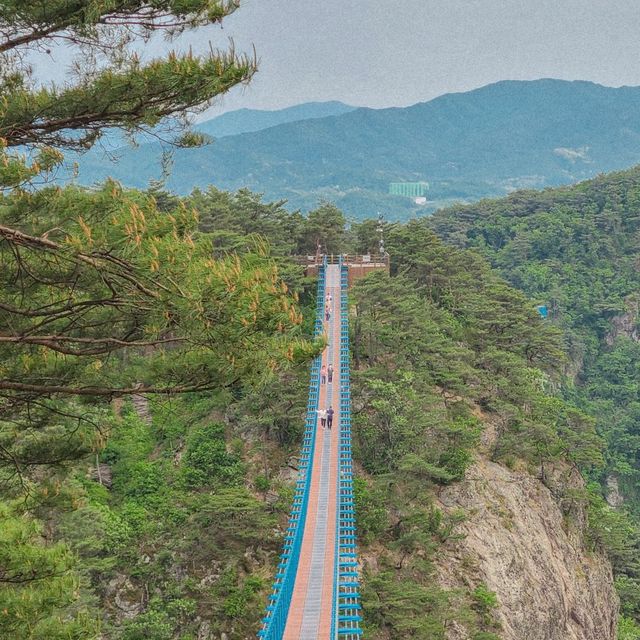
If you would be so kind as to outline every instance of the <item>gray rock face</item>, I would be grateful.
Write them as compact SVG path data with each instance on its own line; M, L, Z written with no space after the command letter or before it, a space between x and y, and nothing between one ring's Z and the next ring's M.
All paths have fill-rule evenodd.
M90 470L89 475L92 480L98 482L104 486L108 489L111 489L113 484L112 471L109 465L104 463L100 463Z
M613 317L610 321L611 327L605 338L605 343L611 347L619 336L625 336L637 342L640 338L638 327L638 318L640 314L640 302L634 297L630 297L625 300L626 313Z
M211 638L210 625L208 621L202 621L198 629L197 636L197 640L210 640Z
M129 619L134 618L142 612L144 605L141 595L131 582L128 577L119 574L108 587L114 591L113 601L118 610L118 617L122 619Z
M588 553L583 547L580 525L568 526L565 517L547 487L526 472L513 471L482 458L469 469L466 480L441 491L439 508L449 512L462 508L468 516L457 531L465 537L447 542L446 552L438 561L439 581L443 587L454 588L458 586L483 583L498 595L499 606L496 613L502 627L500 637L504 640L616 640L618 601L614 588L611 567L608 561L599 555ZM459 630L451 629L447 640L466 640Z
M139 418L145 423L150 425L152 422L152 417L149 408L149 403L147 397L143 395L139 394L133 394L131 398L134 409Z
M607 477L607 490L606 499L608 504L613 508L617 508L623 505L624 499L620 490L617 476L612 474Z

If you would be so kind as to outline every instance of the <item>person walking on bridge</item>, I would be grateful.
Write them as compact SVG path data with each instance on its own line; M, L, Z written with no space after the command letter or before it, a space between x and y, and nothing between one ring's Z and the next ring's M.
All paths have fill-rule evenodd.
M324 428L326 427L327 416L327 412L328 413L326 409L319 409L317 412L319 416L320 420L321 427Z
M326 410L327 418L327 425L329 430L331 430L332 426L334 413L334 409L330 405L327 411Z
M321 368L320 374L321 378L321 383L322 385L326 384L327 378L327 370L326 365L323 364Z
M330 363L327 370L328 377L327 378L329 383L332 383L333 377L333 372L334 372L332 363L331 365Z

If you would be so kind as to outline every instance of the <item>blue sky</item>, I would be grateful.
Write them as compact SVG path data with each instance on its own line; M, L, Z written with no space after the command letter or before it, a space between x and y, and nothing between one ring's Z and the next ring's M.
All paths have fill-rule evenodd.
M427 100L447 92L464 91L503 79L531 79L543 77L590 80L611 86L640 85L640 3L636 0L401 0L392 4L387 0L245 0L239 10L220 27L205 28L179 42L180 47L192 46L195 51L208 49L210 43L224 48L232 37L238 50L250 51L254 45L261 62L260 71L249 87L238 88L208 112L207 116L242 107L273 109L313 100L339 100L355 105L376 107L403 106ZM55 49L52 58L38 60L38 76L58 80L69 61L69 51ZM160 39L147 47L146 55L153 56L171 46Z

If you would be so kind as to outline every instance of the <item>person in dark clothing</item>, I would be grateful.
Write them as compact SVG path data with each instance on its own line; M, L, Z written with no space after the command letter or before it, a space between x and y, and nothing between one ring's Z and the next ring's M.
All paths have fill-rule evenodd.
M331 309L329 308L327 308L325 314L325 318L328 323L330 319Z
M329 431L332 427L332 425L334 413L332 406L331 405L327 411L327 424Z
M331 383L333 378L333 366L330 364L328 367L327 371L328 377L328 382Z

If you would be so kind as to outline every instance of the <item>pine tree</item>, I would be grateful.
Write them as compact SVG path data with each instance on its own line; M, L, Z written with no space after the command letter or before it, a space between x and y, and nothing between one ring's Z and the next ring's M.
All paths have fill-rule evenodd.
M0 432L1 460L17 473L30 464L52 464L87 452L101 436L84 405L92 400L136 393L185 393L233 385L247 375L266 373L293 357L296 346L288 333L302 321L265 248L256 242L252 252L214 258L211 238L199 232L197 214L178 202L163 203L161 212L153 195L126 191L111 181L98 190L50 187L35 191L29 187L37 179L43 179L62 162L62 150L88 148L111 126L131 131L153 127L165 117L184 117L190 109L202 107L235 84L248 80L255 69L253 62L230 51L201 57L171 53L143 64L130 47L164 31L173 36L205 24L219 22L236 8L237 3L220 0L185 0L60 2L20 2L0 6L0 95L0 300L0 418L7 421ZM60 43L72 43L83 51L83 74L64 86L36 87L31 80L24 54ZM68 435L62 451L46 434L54 427ZM13 152L15 146L30 148L29 157Z
M70 556L64 547L44 544L37 521L25 514L56 492L66 465L100 448L109 434L110 400L121 395L191 393L233 387L270 376L272 372L311 352L310 345L296 337L302 318L265 245L256 240L248 251L215 253L212 237L199 231L196 211L156 190L145 193L126 190L113 181L96 188L43 186L63 161L63 151L89 149L108 129L117 128L131 134L152 129L166 120L181 134L173 142L188 145L201 141L187 129L188 115L254 74L255 62L230 50L202 56L172 53L144 63L134 50L157 34L173 36L223 19L238 7L236 0L11 0L0 4L0 492L0 528L7 533L0 543L0 635L7 638L95 638L95 625L82 623ZM29 59L61 44L75 47L79 57L73 74L65 84L40 86L31 78Z
M144 62L131 45L149 41L157 33L172 37L201 26L220 22L238 7L238 0L50 0L45 3L34 0L10 0L0 5L0 94L3 98L0 107L0 135L7 147L26 145L82 149L90 146L111 126L131 131L152 127L168 116L184 118L190 109L200 109L237 84L249 80L256 68L254 61L233 51L213 52L203 57L172 52L161 58ZM47 52L59 44L71 45L79 49L75 77L61 86L36 87L30 77L27 54L33 51Z

